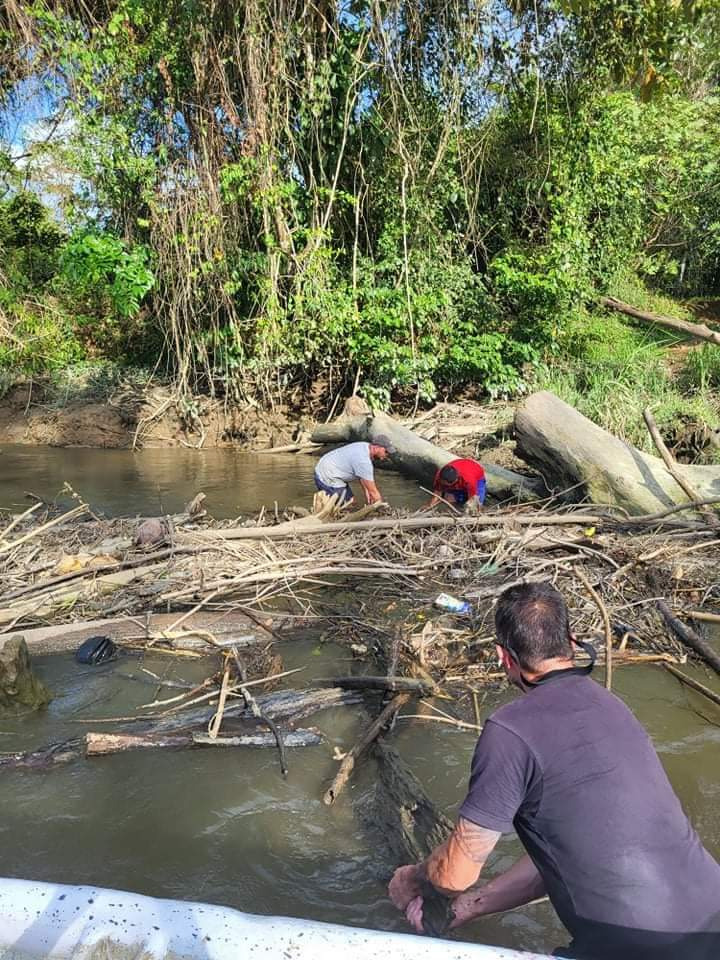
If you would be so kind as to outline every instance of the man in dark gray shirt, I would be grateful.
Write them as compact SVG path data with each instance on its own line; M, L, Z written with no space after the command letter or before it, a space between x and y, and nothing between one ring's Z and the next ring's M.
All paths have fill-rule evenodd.
M487 721L475 749L468 792L449 840L436 849L424 863L398 868L390 884L390 897L420 933L422 929L422 887L427 882L454 899L455 926L481 916L522 905L546 893L574 941L556 955L591 960L656 960L715 960L720 957L720 867L704 848L683 811L646 733L625 704L589 678L590 667L576 668L565 600L549 583L511 587L499 599L496 614L497 653L508 676L526 695L500 708ZM471 889L501 833L516 832L528 853L505 873L481 887Z

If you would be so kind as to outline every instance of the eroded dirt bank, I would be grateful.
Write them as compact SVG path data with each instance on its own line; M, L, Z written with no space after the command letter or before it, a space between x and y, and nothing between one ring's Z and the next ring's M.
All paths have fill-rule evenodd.
M192 409L183 410L169 390L158 386L142 394L118 392L106 400L88 399L60 403L44 394L42 388L23 384L11 388L0 401L0 443L123 449L186 447L201 449L239 446L262 449L307 443L312 427L319 417L280 407L270 410L251 405L231 407L218 400L199 398L193 402ZM511 439L513 406L505 403L484 404L460 402L440 404L405 421L423 437L460 454L483 457L490 462L511 468L519 466Z
M168 389L157 387L139 395L119 392L105 400L74 400L64 403L49 399L39 387L24 385L12 387L0 402L0 442L75 447L126 448L187 446L197 448L211 448L241 444L262 447L270 447L295 442L311 424L311 418L293 417L284 410L268 411L252 406L229 408L220 401L207 398L199 398L183 408Z

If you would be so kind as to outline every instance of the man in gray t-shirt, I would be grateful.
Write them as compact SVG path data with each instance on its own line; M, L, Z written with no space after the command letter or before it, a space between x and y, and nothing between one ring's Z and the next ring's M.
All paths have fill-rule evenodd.
M353 493L349 484L356 480L360 482L368 504L382 501L382 496L374 480L373 460L384 460L393 453L394 449L389 439L380 435L372 442L356 442L338 448L324 455L317 463L314 478L317 489L331 495L338 495L340 503L352 503Z
M475 748L468 791L452 834L423 864L399 867L390 883L390 897L417 930L422 931L423 882L453 897L454 926L482 916L516 907L546 894L574 941L556 956L593 960L711 960L720 958L720 866L705 849L683 811L646 732L625 704L590 678L588 667L575 667L564 599L549 583L531 583L510 588L499 598L495 618L498 655L508 676L526 694L500 708L488 718ZM500 835L515 831L527 852L511 868L481 887L474 886Z

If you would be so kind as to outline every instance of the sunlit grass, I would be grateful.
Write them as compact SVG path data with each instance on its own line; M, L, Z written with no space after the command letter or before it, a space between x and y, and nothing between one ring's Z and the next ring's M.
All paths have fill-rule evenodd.
M550 390L602 427L641 449L654 452L642 415L645 407L650 407L662 433L671 435L681 423L701 422L714 429L720 424L720 347L690 351L679 376L672 372L669 348L677 339L657 330L635 328L612 316L603 315L601 319L591 318L583 329L572 332L573 344L562 360L549 359L537 369L534 388ZM677 307L666 311L678 316Z

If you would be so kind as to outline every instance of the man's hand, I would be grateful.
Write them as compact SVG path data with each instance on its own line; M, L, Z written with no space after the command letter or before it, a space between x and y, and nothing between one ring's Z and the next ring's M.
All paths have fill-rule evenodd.
M402 911L406 911L410 902L417 898L422 904L422 900L420 896L422 880L420 873L419 865L405 865L396 869L388 887L388 895L395 907Z
M478 496L473 496L468 499L466 503L464 513L468 516L478 516L482 509L482 505Z

